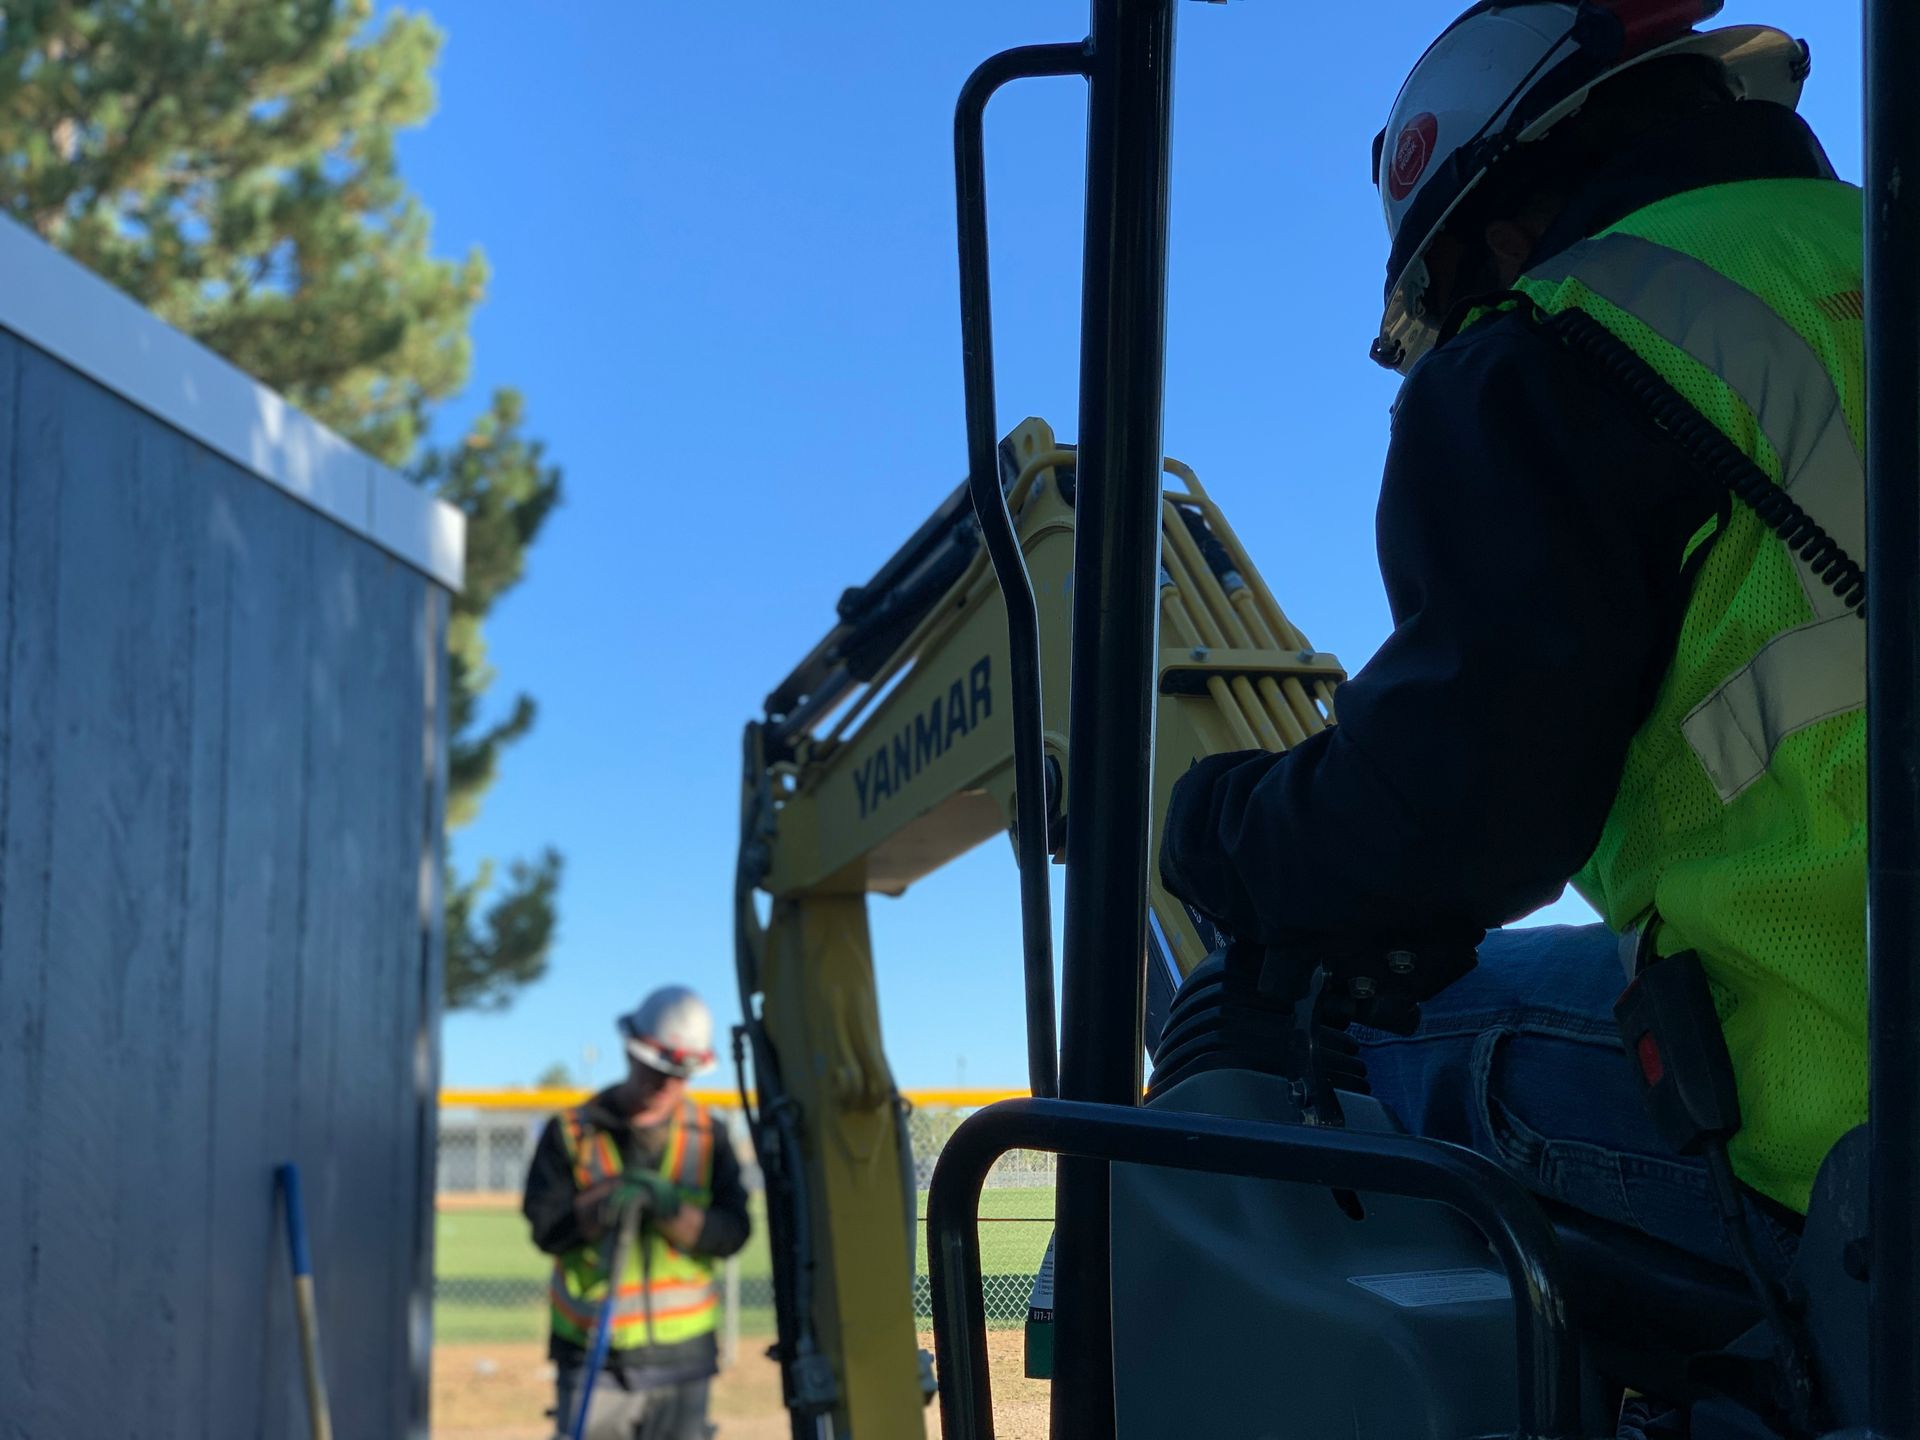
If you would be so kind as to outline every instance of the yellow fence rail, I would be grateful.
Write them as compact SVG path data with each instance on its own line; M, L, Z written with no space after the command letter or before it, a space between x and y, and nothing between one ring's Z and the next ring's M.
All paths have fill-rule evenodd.
M584 1102L592 1092L582 1089L465 1089L451 1088L440 1091L439 1104L442 1109L467 1109L525 1111L556 1111L570 1108ZM1009 1099L1026 1097L1030 1093L1023 1089L929 1089L903 1091L903 1098L917 1108L970 1109ZM738 1109L738 1090L717 1088L693 1090L690 1096L701 1104L720 1109Z

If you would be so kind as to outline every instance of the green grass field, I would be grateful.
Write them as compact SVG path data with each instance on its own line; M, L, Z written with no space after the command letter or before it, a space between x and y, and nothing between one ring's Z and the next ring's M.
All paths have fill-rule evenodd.
M538 1340L546 1334L545 1288L551 1262L529 1242L525 1222L516 1210L448 1210L436 1216L436 1337L448 1341ZM1052 1189L989 1189L981 1197L981 1248L989 1317L996 1324L1017 1323L1023 1317L1027 1283L1039 1267L1051 1227ZM771 1260L757 1198L754 1233L739 1259L741 1299L740 1333L748 1336L772 1333ZM922 1224L916 1247L920 1314L925 1318L926 1235ZM924 1215L925 1194L918 1198Z
M1049 1188L1035 1189L989 1189L982 1191L980 1207L982 1272L984 1276L1016 1274L1030 1278L1039 1268L1052 1226L1055 1193ZM926 1195L923 1191L917 1199L922 1223L916 1227L916 1273L924 1277L928 1271L926 1212Z

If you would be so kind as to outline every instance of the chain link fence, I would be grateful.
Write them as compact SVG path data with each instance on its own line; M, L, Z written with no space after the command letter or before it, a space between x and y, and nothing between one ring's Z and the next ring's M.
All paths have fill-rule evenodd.
M440 1342L539 1340L547 1334L546 1287L551 1261L533 1248L519 1210L521 1188L540 1132L554 1110L574 1097L544 1095L521 1098L510 1093L451 1097L441 1107L437 1175L435 1334ZM1031 1287L1051 1234L1054 1211L1054 1156L1012 1151L989 1174L979 1210L984 1303L989 1326L1008 1328L1024 1323ZM751 1196L755 1223L753 1239L723 1271L725 1348L771 1336L775 1328L771 1265L752 1145L738 1107L707 1096L711 1111L732 1137ZM919 1218L925 1222L927 1188L941 1148L963 1118L998 1094L943 1091L912 1104L909 1117ZM917 1227L914 1306L923 1329L932 1325L925 1224Z

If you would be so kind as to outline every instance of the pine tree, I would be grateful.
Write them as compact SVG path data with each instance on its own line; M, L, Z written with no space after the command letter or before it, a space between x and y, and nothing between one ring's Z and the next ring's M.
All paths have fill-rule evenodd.
M523 577L526 553L560 497L560 474L524 434L520 397L504 390L459 444L436 450L428 441L434 409L464 386L470 362L469 324L489 278L481 253L450 261L431 254L428 217L396 171L394 135L431 115L440 34L425 17L396 13L374 20L372 0L0 0L0 208L389 465L403 468L469 514L467 585L451 614L450 829L473 819L505 749L533 726L535 704L521 694L497 723L483 724L479 704L495 678L486 662L482 625L493 604ZM448 1006L498 1005L543 971L554 930L560 859L551 849L534 861L513 861L502 885L486 859L464 880L449 871L446 904Z
M477 703L493 683L481 622L496 600L522 579L527 549L561 496L560 472L545 463L543 446L522 436L520 396L502 390L457 449L427 455L418 477L468 516L465 585L449 616L449 652L452 742L449 755L448 826L456 828L470 822L495 775L502 750L531 730L537 710L530 696L519 695L503 720L481 725ZM452 1008L496 1008L545 970L562 861L550 848L537 861L513 861L505 887L496 887L493 862L482 859L470 879L447 873L446 1000Z

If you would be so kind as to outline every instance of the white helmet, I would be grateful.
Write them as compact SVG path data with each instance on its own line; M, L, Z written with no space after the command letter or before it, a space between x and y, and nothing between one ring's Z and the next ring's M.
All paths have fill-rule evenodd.
M618 1021L628 1055L641 1064L669 1075L687 1079L713 1068L713 1018L707 1006L695 992L685 986L665 986L650 993L635 1010Z
M1382 365L1404 372L1435 343L1443 317L1428 306L1426 252L1467 195L1520 146L1536 141L1583 106L1594 87L1649 59L1692 53L1717 60L1734 97L1797 105L1810 64L1806 45L1769 26L1739 26L1701 33L1690 28L1720 11L1724 0L1483 0L1457 19L1428 49L1401 88L1386 128L1374 142L1373 165L1392 242L1383 320L1373 354Z

